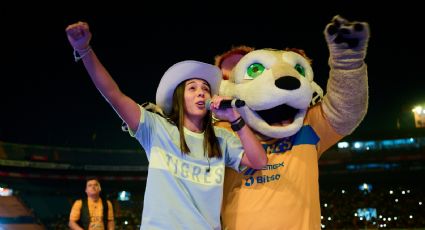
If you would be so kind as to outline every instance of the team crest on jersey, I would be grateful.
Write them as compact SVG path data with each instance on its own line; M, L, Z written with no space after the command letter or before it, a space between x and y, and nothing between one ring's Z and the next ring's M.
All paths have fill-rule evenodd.
M264 148L267 154L279 153L283 153L291 149L293 145L292 146L292 142L291 138L283 138L271 144L263 144L263 148Z

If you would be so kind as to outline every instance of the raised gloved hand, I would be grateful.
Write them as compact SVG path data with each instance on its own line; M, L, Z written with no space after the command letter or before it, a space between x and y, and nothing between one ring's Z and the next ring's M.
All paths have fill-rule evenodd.
M324 31L330 54L329 64L331 68L340 69L354 69L358 68L362 65L366 55L367 47L370 34L368 22L351 22L338 15L336 15L332 20L332 22L327 25L325 31Z

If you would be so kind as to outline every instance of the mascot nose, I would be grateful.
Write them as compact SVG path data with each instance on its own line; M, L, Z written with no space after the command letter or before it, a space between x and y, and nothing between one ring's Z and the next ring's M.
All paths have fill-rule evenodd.
M287 90L291 90L298 89L300 86L301 85L299 80L297 78L290 76L283 76L281 77L275 81L275 84L278 88Z

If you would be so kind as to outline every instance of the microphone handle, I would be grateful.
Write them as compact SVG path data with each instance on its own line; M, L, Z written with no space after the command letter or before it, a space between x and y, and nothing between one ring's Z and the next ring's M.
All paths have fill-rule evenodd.
M222 100L220 103L219 109L235 108L239 108L243 106L245 106L245 102L243 100L237 99L233 99L231 100ZM211 100L209 99L207 100L205 105L208 110L209 110L211 104Z
M238 99L235 99L231 100L222 100L220 103L219 109L235 108L239 108L245 105L245 102L242 100Z

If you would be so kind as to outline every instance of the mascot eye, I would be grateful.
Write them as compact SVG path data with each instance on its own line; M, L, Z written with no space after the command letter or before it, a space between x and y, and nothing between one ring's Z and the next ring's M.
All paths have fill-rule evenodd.
M295 70L301 74L301 75L305 77L305 68L299 64L296 64L294 68L295 68Z
M250 65L247 70L247 75L252 78L255 78L262 74L265 69L265 68L262 64L258 63L253 63L255 64Z

